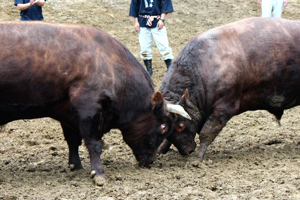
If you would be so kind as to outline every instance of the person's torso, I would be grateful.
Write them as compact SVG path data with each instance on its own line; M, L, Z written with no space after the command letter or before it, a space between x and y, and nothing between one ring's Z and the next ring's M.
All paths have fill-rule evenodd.
M21 17L21 21L34 20L42 20L44 19L42 13L42 7L35 4L35 5L29 7L28 9L21 11L20 15ZM30 2L30 0L15 0L15 4L25 4Z
M151 27L146 25L149 18L141 17L140 16L146 16L144 15L153 16L160 16L163 12L164 0L140 0L139 12L139 22L141 27L144 27L153 28L157 26L158 20L157 18L154 19Z

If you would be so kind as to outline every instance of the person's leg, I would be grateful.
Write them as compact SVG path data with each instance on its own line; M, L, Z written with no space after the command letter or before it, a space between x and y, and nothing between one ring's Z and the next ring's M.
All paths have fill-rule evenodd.
M281 17L281 16L283 9L284 6L283 5L284 1L282 0L277 0L274 2L273 11L273 17Z
M272 10L273 6L273 0L262 0L261 7L262 12L262 16L260 17L271 17Z
M141 50L140 53L141 57L144 61L145 67L146 65L147 72L151 75L153 74L152 67L152 54L151 54L153 42L151 30L145 27L140 27L139 36L139 41Z
M164 60L168 69L171 64L172 60L174 57L172 51L172 50L169 46L168 38L167 36L167 32L165 26L160 30L159 30L156 28L152 29L152 34L157 47L162 56L162 60Z
M147 71L151 77L153 75L152 64L152 59L148 59L150 60L143 60L146 67Z

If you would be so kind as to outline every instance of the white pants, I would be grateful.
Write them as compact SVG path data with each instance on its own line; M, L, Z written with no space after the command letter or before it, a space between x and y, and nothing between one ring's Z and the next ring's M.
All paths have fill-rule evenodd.
M152 28L140 27L139 36L139 41L141 49L140 55L143 60L148 60L152 59L152 55L151 54L153 43L153 38L159 51L162 56L162 60L173 59L174 57L172 53L172 49L169 46L169 45L166 28L165 29L165 25L161 30L158 30L158 28Z
M281 17L281 15L283 10L283 6L284 0L262 0L261 6L262 12L262 17L271 17L271 14L273 10L273 17Z

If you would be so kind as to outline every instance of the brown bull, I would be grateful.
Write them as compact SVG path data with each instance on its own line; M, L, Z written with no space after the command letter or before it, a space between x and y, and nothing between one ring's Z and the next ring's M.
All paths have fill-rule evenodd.
M102 185L104 181L104 173L100 157L103 145L102 136L112 128L117 128L121 130L124 140L132 149L134 154L140 165L150 166L155 159L157 148L160 144L169 134L172 128L165 100L160 92L155 92L150 76L132 54L118 41L104 32L96 28L82 25L68 25L40 22L0 22L0 125L19 119L49 117L56 119L60 122L69 148L69 163L72 170L81 169L82 167L77 149L83 138L90 155L91 168L96 184Z
M200 146L196 153L197 160L203 161L206 150L229 120L234 116L249 110L266 110L275 115L279 122L285 110L300 104L300 22L277 18L251 18L215 28L194 37L185 45L167 73L163 78L160 90L168 101L182 105L192 118L192 122L179 116L176 120L176 128L160 148L160 152L165 153L172 143L177 147L180 153L186 155L195 149L194 135L199 132Z

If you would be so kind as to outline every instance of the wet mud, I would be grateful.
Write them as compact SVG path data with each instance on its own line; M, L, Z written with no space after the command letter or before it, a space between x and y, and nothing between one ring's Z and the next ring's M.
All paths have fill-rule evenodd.
M102 155L102 160L107 179L106 184L102 187L95 186L90 176L90 168L88 152L84 146L80 146L80 155L85 169L77 172L71 172L68 167L68 148L58 121L48 118L29 120L20 120L9 123L0 131L0 199L10 200L19 199L101 199L105 200L122 199L164 199L169 200L220 199L243 199L247 200L266 199L295 200L300 198L300 106L285 111L281 121L282 126L278 126L275 117L265 111L246 112L231 119L227 125L208 149L203 163L191 162L189 158L180 156L175 147L171 146L171 151L164 155L159 155L155 165L151 169L138 167L131 149L123 142L121 133L117 130L113 130L105 135L104 139L110 148L104 151ZM170 45L176 57L183 45L195 35L211 28L249 17L259 17L261 13L260 7L255 0L197 0L193 1L183 0L173 0L175 12L166 16L166 24ZM105 31L120 41L142 62L139 53L138 35L134 30L134 20L128 16L130 0L48 0L44 8L45 21L64 23L85 24L97 27ZM154 44L153 53L153 63L154 73L152 77L157 91L166 68L157 49ZM0 5L1 21L19 21L19 13L11 0L3 0ZM284 11L282 17L287 19L300 20L300 2L296 0L290 0L288 6Z

